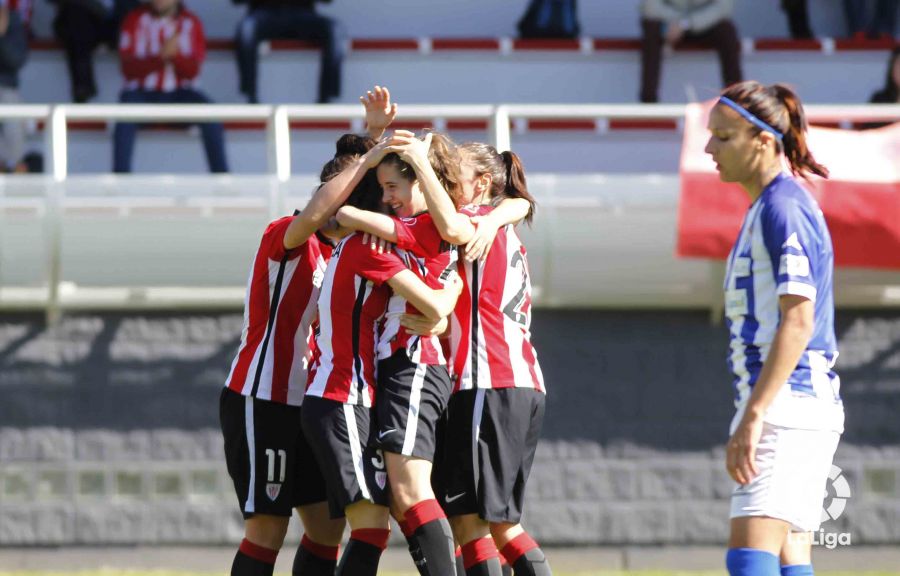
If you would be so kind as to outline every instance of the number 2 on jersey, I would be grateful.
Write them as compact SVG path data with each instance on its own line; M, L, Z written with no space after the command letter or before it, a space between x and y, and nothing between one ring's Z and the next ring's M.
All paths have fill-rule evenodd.
M527 267L523 255L520 251L516 251L512 256L510 262L510 270L521 269L522 278L522 282L521 286L517 292L503 308L503 313L515 322L525 326L527 325L527 314L520 309L524 303L526 294L528 279Z

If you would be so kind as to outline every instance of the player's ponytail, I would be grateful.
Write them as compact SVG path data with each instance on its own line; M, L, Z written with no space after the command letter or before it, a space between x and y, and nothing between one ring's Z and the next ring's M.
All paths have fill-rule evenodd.
M530 205L529 210L525 218L526 223L531 224L536 207L536 202L534 198L527 189L527 185L524 168L519 157L514 153L510 151L504 151L501 155L505 167L506 179L503 195L510 198L521 198L527 200Z
M500 153L491 145L479 142L470 142L459 146L465 162L472 167L476 175L480 177L485 174L491 174L491 186L490 195L493 202L498 203L504 198L523 198L531 204L525 220L530 224L536 207L536 201L528 191L524 168L518 156L514 153L509 151Z
M807 146L806 140L807 122L801 102L795 93L788 87L782 84L776 84L771 87L776 96L780 100L786 111L789 119L789 123L783 137L783 148L793 173L805 178L811 173L824 178L828 177L829 173L828 169L816 161Z

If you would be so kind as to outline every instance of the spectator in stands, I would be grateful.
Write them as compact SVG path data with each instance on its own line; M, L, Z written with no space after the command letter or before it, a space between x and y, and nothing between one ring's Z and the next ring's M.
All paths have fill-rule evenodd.
M787 16L790 33L792 38L797 39L810 39L814 37L809 24L807 0L782 0L781 6Z
M895 37L898 7L900 0L875 0L874 12L867 24L866 15L867 9L871 3L867 0L843 0L844 9L850 36L859 39L869 38L874 39L886 37L891 38Z
M711 44L718 52L723 82L725 86L742 80L739 38L734 24L731 19L733 0L642 0L641 7L642 42L641 57L642 71L640 93L641 102L650 103L657 102L661 62L664 45L674 46L683 41L697 41Z
M258 103L257 81L258 75L258 46L261 41L271 39L293 39L319 42L322 47L322 52L317 102L326 103L337 100L341 91L341 71L346 35L340 23L333 19L316 13L314 5L316 1L328 2L332 0L232 0L236 3L248 3L247 13L239 23L236 34L236 51L241 93L245 95L250 103Z
M55 35L64 44L71 83L72 100L77 103L84 103L96 96L97 92L92 60L94 50L102 44L106 44L114 50L118 42L119 27L124 16L139 4L139 0L49 0L59 6L53 24Z
M183 6L180 0L151 0L146 5L135 9L127 15L121 29L119 51L125 86L120 96L120 103L210 103L211 99L193 87L205 57L205 38L202 24L198 17ZM224 129L221 123L203 122L200 126L209 168L213 172L228 172L224 142ZM133 123L117 123L114 132L114 172L130 172L137 125Z
M889 61L884 87L871 95L868 103L877 104L900 104L900 45L892 51ZM888 122L872 122L863 124L863 129L879 128L891 124Z
M19 82L19 71L25 63L28 55L28 42L26 28L15 1L0 0L0 104L17 104L22 101L18 90ZM2 125L3 133L0 142L0 157L4 165L4 171L17 164L23 155L25 146L25 124L20 120L5 120Z

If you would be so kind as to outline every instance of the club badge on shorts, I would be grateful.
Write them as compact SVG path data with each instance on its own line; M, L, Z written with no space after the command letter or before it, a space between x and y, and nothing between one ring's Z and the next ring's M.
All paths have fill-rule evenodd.
M267 483L266 488L266 493L269 499L274 502L279 496L282 484L278 483Z
M375 473L375 479L377 486L378 484L379 489L384 490L386 485L387 476L386 472L379 471Z

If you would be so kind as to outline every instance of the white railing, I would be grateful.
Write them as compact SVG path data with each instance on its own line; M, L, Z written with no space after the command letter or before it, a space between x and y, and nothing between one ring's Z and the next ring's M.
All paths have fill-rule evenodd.
M243 285L225 286L106 286L78 299L72 296L78 284L64 281L62 271L64 214L71 210L116 212L119 216L175 209L196 210L207 217L231 210L257 214L260 222L285 212L288 205L301 205L314 181L292 174L290 123L297 120L349 120L354 131L363 131L364 112L359 105L55 105L0 106L0 117L45 121L47 176L29 181L43 192L20 197L7 192L30 180L12 176L0 183L0 232L16 228L7 212L35 210L42 224L43 257L46 271L42 288L3 286L6 275L0 268L0 308L43 308L52 321L67 308L191 307L240 305ZM267 173L256 176L132 176L70 177L68 169L68 122L93 120L156 122L249 121L266 122ZM690 268L694 263L674 264L684 281L649 289L643 298L624 287L609 297L569 296L554 278L555 247L570 246L553 238L573 234L557 217L562 212L583 210L621 214L623 204L611 208L595 198L628 186L621 176L612 180L601 178L575 196L567 195L547 183L542 191L539 177L534 180L545 218L536 234L540 236L541 266L540 301L550 305L696 306L718 300L713 274ZM681 121L685 108L680 105L403 105L403 120L427 120L440 130L454 119L487 120L488 140L501 150L509 149L518 122L530 119L653 119ZM862 120L900 120L900 106L807 106L810 121L847 122ZM634 175L643 183L636 189L657 199L651 203L658 214L668 214L672 224L677 200L677 178ZM862 277L857 295L846 301L856 305L898 302L899 278L881 275L873 280ZM554 175L546 175L544 182L555 182ZM674 233L662 250L674 244ZM685 280L700 275L700 283Z

